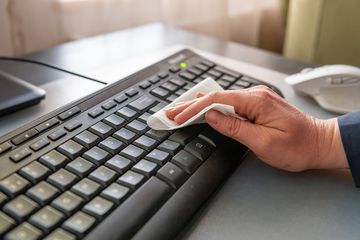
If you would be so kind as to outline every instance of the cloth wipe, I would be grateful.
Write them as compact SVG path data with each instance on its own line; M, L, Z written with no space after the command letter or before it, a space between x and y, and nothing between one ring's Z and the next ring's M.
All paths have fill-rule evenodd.
M205 113L211 109L216 110L224 114L238 118L242 120L247 120L241 117L235 112L234 107L229 105L217 103L212 104L203 109L195 115L179 126L175 121L168 118L165 113L165 109L169 108L173 106L177 103L195 99L198 92L202 92L206 94L215 91L220 91L224 90L216 81L209 77L194 86L183 94L177 98L171 103L148 118L147 123L149 127L155 130L170 130L180 128L187 126L206 122L205 117Z

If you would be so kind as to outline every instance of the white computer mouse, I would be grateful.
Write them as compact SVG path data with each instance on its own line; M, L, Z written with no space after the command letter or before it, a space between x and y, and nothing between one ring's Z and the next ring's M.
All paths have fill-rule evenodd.
M328 65L312 69L305 69L296 74L288 76L285 80L290 85L298 92L312 96L322 108L333 112L344 113L360 110L360 68L347 65Z

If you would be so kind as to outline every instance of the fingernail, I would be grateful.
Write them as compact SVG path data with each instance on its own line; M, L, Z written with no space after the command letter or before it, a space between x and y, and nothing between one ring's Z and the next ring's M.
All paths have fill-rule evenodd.
M207 121L213 124L217 124L218 122L219 113L218 113L215 111L212 110L206 113L206 117Z

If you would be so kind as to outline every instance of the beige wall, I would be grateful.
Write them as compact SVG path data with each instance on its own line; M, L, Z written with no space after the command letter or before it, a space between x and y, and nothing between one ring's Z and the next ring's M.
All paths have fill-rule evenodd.
M228 40L239 42L254 46L258 46L275 51L281 51L283 26L278 5L278 0L1 0L0 32L5 34L0 34L0 55L22 54L50 47L63 42L148 23L158 21ZM274 34L279 35L274 38Z

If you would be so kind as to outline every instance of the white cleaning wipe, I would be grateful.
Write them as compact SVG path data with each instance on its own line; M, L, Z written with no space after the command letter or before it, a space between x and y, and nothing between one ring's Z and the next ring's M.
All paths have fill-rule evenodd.
M195 99L198 92L202 92L206 94L215 91L220 91L224 90L216 81L211 78L207 78L193 87L177 98L171 103L148 118L147 123L150 128L157 130L170 130L184 127L190 125L202 123L206 122L205 119L205 113L211 109L213 109L223 113L240 119L246 120L235 113L234 107L229 105L217 103L212 104L202 110L188 120L184 123L180 125L173 121L168 118L165 113L165 109L169 108L173 106L177 103Z

